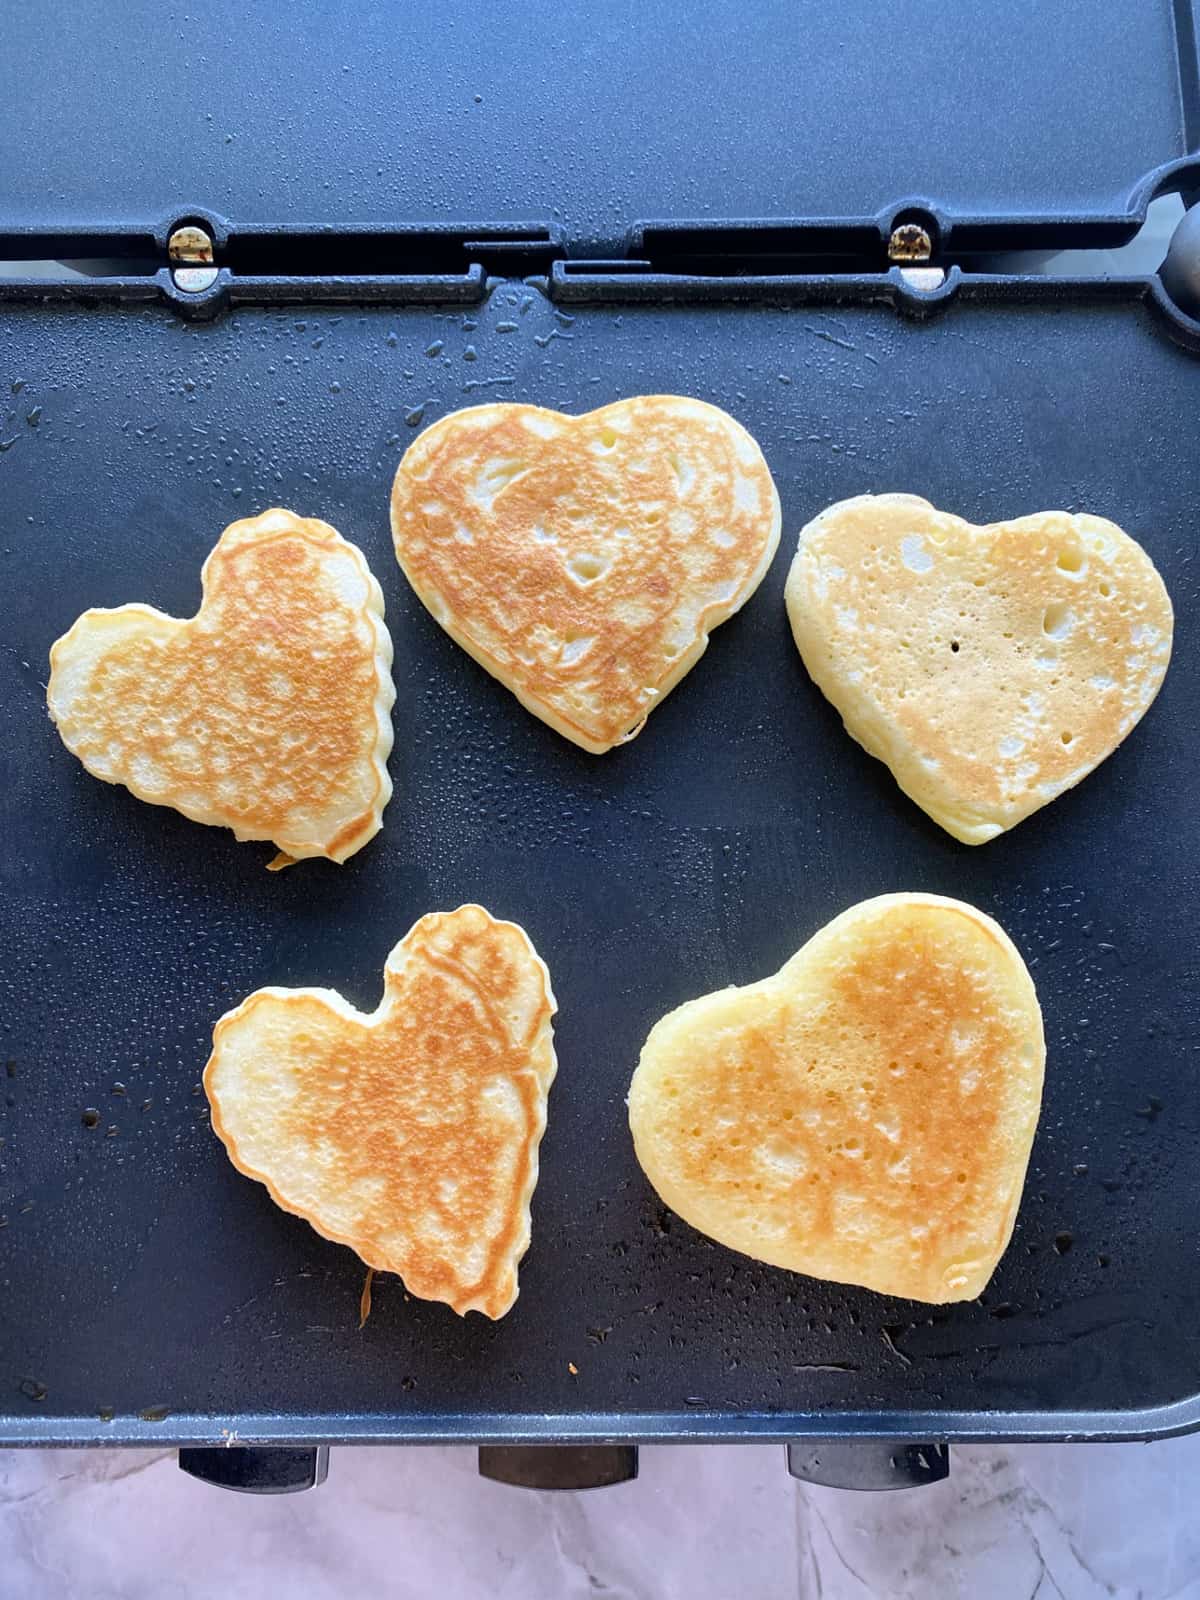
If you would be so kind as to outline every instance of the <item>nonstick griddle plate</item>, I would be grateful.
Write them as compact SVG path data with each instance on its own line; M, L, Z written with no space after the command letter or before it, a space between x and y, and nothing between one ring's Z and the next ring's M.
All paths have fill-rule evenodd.
M0 1122L0 1438L19 1442L280 1438L731 1437L859 1430L929 1436L1156 1431L1200 1419L1200 1255L1193 1213L1200 1182L1195 781L1198 365L1138 305L952 306L933 322L909 323L887 308L581 308L566 317L530 286L505 283L478 309L239 311L211 325L182 325L167 309L7 309L0 321L0 675L3 1097ZM980 1302L934 1310L757 1266L700 1236L662 1208L638 1170L626 1126L624 1092L648 1027L682 999L771 972L822 924L856 899L909 888L963 897L1001 920L1031 965L1045 1011L1049 1054L1044 1112L1013 1244ZM729 409L761 442L783 499L785 542L763 586L629 747L591 758L527 714L438 628L407 589L391 554L386 498L395 463L417 427L464 403L505 397L576 411L653 390L692 393ZM371 1321L357 1327L362 1267L234 1171L209 1128L199 1081L215 1017L259 984L325 984L373 1007L387 950L419 914L472 899L524 925L554 974L559 1064L518 1305L499 1325L408 1298L395 1278L376 1282ZM1119 752L1076 790L983 849L961 847L927 820L849 738L802 670L781 599L796 532L822 505L859 491L909 490L978 522L1054 506L1101 511L1141 539L1165 577L1179 613L1175 657L1159 700ZM226 522L275 503L329 520L364 549L383 585L396 652L395 791L381 836L342 869L315 863L268 875L269 854L97 782L64 750L44 712L47 647L85 607L142 599L182 616L199 603L199 566Z

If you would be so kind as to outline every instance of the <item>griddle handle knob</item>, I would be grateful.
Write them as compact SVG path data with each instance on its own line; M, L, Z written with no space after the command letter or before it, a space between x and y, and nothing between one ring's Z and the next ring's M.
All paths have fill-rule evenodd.
M606 1487L636 1479L638 1470L638 1450L636 1446L614 1445L534 1445L530 1446L479 1446L479 1470L482 1477L511 1486L542 1490L579 1490Z
M949 1473L949 1448L946 1444L856 1439L813 1439L787 1444L788 1469L792 1476L805 1482L844 1489L878 1491L918 1487L945 1480Z
M293 1493L316 1487L326 1479L328 1466L328 1447L305 1448L235 1447L184 1447L178 1451L179 1467L190 1475L215 1486L246 1493L265 1494Z
M1200 203L1192 207L1177 224L1166 257L1158 271L1164 289L1176 307L1190 317L1200 320Z

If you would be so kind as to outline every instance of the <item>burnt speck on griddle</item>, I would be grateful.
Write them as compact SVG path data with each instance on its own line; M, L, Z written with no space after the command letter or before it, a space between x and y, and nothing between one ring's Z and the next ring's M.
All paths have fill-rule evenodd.
M1157 1096L1150 1095L1146 1106L1135 1111L1136 1116L1149 1122L1154 1122L1164 1109L1164 1104Z
M81 1118L82 1125L87 1128L92 1129L98 1126L101 1119L101 1115L99 1110L92 1107L88 1107L83 1112Z
M48 1389L46 1385L38 1380L26 1377L19 1385L19 1391L25 1398L36 1403L44 1402L48 1395Z
M1105 1269L1110 1265L1110 1258L1108 1254L1101 1253L1097 1255L1097 1264L1100 1268Z
M411 428L419 426L423 420L425 411L425 403L412 408L405 412L404 419L406 425Z
M1003 1302L990 1309L990 1316L997 1320L1006 1320L1016 1315L1016 1309L1010 1302Z
M1057 1234L1054 1241L1054 1249L1060 1256L1069 1253L1073 1246L1074 1241L1072 1233L1064 1231Z
M411 1392L415 1389L417 1381L414 1376L406 1376L402 1378L400 1386L403 1392Z
M25 380L21 378L17 378L11 382L11 393L14 395L19 394L25 386Z
M441 354L445 348L445 344L444 340L438 339L429 344L425 349L424 354L428 357L435 357Z
M477 358L477 352L474 345L467 345L463 352L463 361L475 361Z
M37 428L40 423L42 415L42 406L35 406L27 413L26 420L27 424L32 428Z
M169 1407L165 1405L153 1405L142 1410L139 1414L139 1419L145 1422L156 1423L165 1421L169 1415Z
M102 1405L97 1412L98 1420L102 1423L111 1423L115 1417L115 1407L108 1405Z

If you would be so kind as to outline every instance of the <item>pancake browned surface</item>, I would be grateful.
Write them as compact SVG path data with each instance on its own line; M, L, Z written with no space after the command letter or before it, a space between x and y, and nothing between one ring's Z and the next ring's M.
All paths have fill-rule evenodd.
M418 596L450 635L548 725L591 752L601 753L635 735L653 708L704 652L710 630L738 610L763 578L779 541L779 503L770 474L755 440L726 413L701 401L671 396L640 396L576 417L527 405L494 403L453 413L426 430L407 451L396 474L390 504L397 558Z
M803 529L785 593L797 646L809 672L861 746L887 764L903 790L958 840L977 845L1003 832L1087 776L1128 735L1158 693L1170 656L1173 622L1170 599L1147 553L1115 524L1093 515L1046 512L985 526L974 526L911 495L860 496L831 506Z
M216 1131L238 1170L265 1183L277 1205L306 1219L323 1236L352 1247L369 1266L401 1274L411 1294L499 1318L517 1298L517 1264L530 1242L529 1204L538 1175L538 1146L545 1126L547 1094L556 1070L551 1020L556 1008L547 971L520 926L494 919L476 904L423 917L388 955L383 1002L373 1014L361 1014L330 989L260 989L218 1022L204 1079Z
M203 566L203 602L197 616L182 622L141 603L88 611L52 646L49 711L66 745L99 779L124 785L142 800L173 807L196 821L232 828L238 839L273 840L288 859L321 856L342 862L376 834L392 789L385 764L392 745L391 641L384 623L382 594L361 552L324 523L277 508L228 526Z
M937 1303L974 1298L984 1288L1011 1236L1040 1107L1045 1051L1041 1016L1033 984L1017 950L994 921L968 905L931 895L887 895L855 905L821 930L772 978L691 1001L663 1018L650 1033L632 1082L628 1109L638 1158L662 1199L692 1225L726 1245L774 1265L887 1293Z

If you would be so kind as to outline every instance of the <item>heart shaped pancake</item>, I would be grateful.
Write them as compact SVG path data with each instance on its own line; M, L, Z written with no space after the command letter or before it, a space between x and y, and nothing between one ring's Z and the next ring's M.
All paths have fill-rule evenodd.
M1172 647L1173 615L1166 589L1145 550L1113 523L1092 515L1047 512L976 527L911 495L860 496L833 505L805 527L789 575L785 597L797 646L811 677L840 713L851 736L889 767L901 788L940 825L964 843L978 844L997 836L1084 778L1116 748L1147 710L1163 681Z
M575 417L529 405L493 404L454 412L427 429L406 452L394 479L390 515L397 557L418 597L447 632L538 717L587 751L601 753L635 736L651 710L703 654L710 630L738 610L760 583L778 546L779 501L763 456L751 436L725 412L695 399L642 395Z
M545 1126L547 1094L556 1070L551 1021L556 1007L547 971L521 927L494 919L481 906L468 904L451 913L428 914L394 947L385 965L383 1001L374 1013L362 1014L331 990L262 988L218 1021L204 1079L214 1126L236 1168L265 1184L278 1206L306 1219L324 1237L351 1246L370 1267L399 1273L411 1294L499 1318L517 1298L517 1264L530 1243L529 1204L538 1176L538 1146Z
M995 922L969 905L931 895L905 894L862 901L824 927L773 977L686 1003L657 1023L643 1048L628 1100L637 1157L661 1198L696 1229L763 1262L932 1304L973 1298L985 1287L1011 1236L1039 1112L1045 1053L1041 1015L1032 981L1015 947Z
M382 594L361 552L324 523L275 508L227 527L202 569L203 600L198 615L184 622L142 604L86 611L50 651L49 711L66 745L96 777L123 785L142 800L172 807L199 822L232 828L238 840L273 839L287 861L316 855L342 862L376 834L392 789L385 765L392 745L392 644L384 623Z

